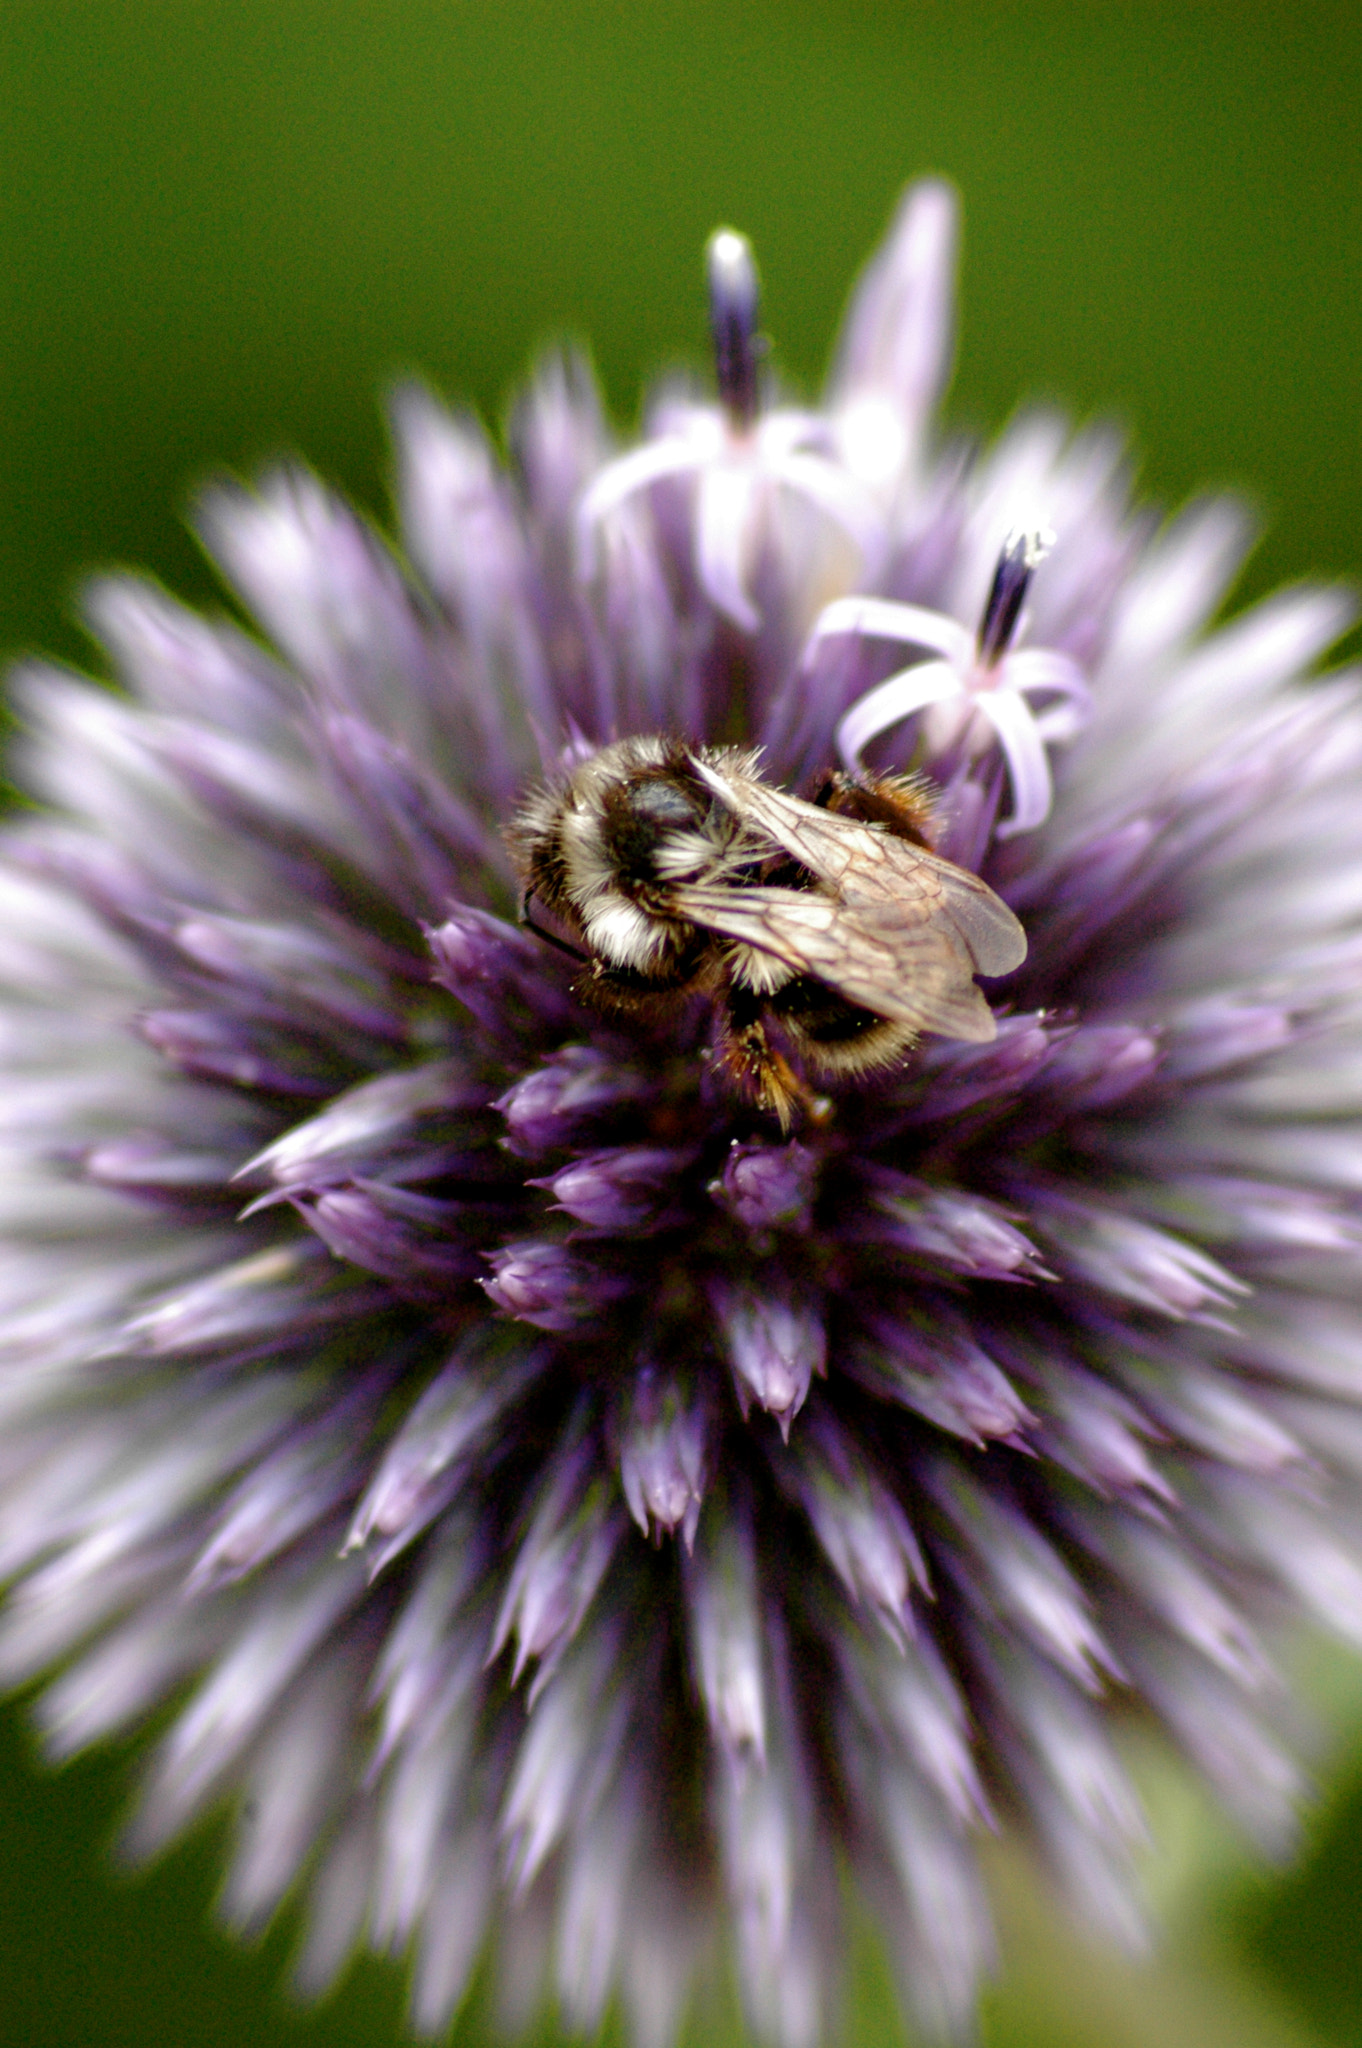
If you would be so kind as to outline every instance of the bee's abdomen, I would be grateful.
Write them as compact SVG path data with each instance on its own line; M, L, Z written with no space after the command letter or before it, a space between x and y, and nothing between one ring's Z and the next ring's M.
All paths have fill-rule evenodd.
M789 980L770 997L770 1008L782 1021L797 1027L801 1037L815 1044L832 1046L858 1038L885 1021L875 1013L849 1001L826 983L811 975L798 975Z

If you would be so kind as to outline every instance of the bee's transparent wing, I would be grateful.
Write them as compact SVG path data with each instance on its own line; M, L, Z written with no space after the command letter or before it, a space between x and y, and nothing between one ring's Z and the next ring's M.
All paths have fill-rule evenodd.
M947 1037L985 1042L997 1035L993 1015L972 978L973 963L967 947L941 909L939 898L920 893L904 902L841 901L817 892L758 886L710 885L678 885L670 894L669 908L678 916L778 959L796 973L807 973L830 985L848 1000L887 1019Z
M764 833L849 905L889 907L924 902L935 921L948 920L968 953L973 971L994 977L1011 972L1026 959L1027 943L1024 931L1012 912L980 878L893 834L798 799L753 776L736 779L695 754L691 757L696 772L735 814Z

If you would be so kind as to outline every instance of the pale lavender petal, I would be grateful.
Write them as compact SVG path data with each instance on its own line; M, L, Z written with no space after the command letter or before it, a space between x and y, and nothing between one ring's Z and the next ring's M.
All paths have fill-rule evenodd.
M1007 818L997 826L998 835L1004 838L1035 829L1050 815L1053 789L1047 752L1034 715L1019 695L1001 687L980 692L973 700L994 728L1007 763L1013 805Z
M281 1186L317 1186L343 1181L360 1172L372 1173L448 1136L459 1128L458 1113L478 1107L486 1100L483 1086L464 1062L432 1060L417 1066L384 1073L336 1096L320 1114L296 1125L240 1168L236 1177L248 1184L268 1177Z
M319 1098L331 1094L342 1077L319 1046L296 1033L286 1033L261 1022L219 1014L210 1010L155 1009L142 1012L135 1027L150 1045L185 1074L250 1090L288 1096Z
M285 1550L352 1497L364 1468L360 1450L383 1390L382 1382L371 1389L364 1387L323 1424L299 1431L253 1467L223 1503L212 1535L196 1559L184 1586L187 1593L200 1594L240 1580Z
M455 623L475 670L464 689L490 742L506 748L522 774L532 761L529 733L551 731L556 705L537 613L537 582L529 543L510 492L481 430L471 418L454 418L418 387L399 394L394 411L400 457L399 495L404 529L414 560Z
M699 470L705 461L721 444L717 419L713 436L664 436L621 456L598 472L577 508L576 523L579 560L588 575L595 568L596 527L629 498L661 480Z
M643 1833L645 1792L640 1773L624 1773L603 1804L597 1827L578 1834L567 1854L563 1877L557 1939L557 1989L569 2024L587 2034L599 2029L629 1936L632 1898Z
M817 1155L795 1140L783 1146L733 1140L720 1178L710 1183L709 1193L749 1230L759 1233L781 1228L805 1231L810 1225L818 1164Z
M620 1480L631 1514L644 1534L681 1531L687 1550L693 1549L708 1474L711 1421L705 1400L674 1379L653 1373L640 1375L629 1414L621 1432Z
M534 1036L562 1028L573 1013L560 958L528 934L470 906L454 906L443 923L426 934L435 965L435 976L489 1032L505 1027L509 1017L521 1022L527 1035Z
M754 429L756 444L764 461L771 466L800 451L815 453L826 458L832 453L834 438L826 417L818 412L791 407L778 407L764 414Z
M714 1929L701 1896L664 1857L653 1856L642 1863L633 1890L630 1939L622 1959L623 1996L637 2048L673 2048L679 2036L694 1978L707 1976L714 1948Z
M1047 1067L1053 1045L1042 1014L1022 1014L1000 1019L997 1039L980 1046L964 1046L945 1041L928 1043L923 1050L923 1065L931 1080L916 1109L921 1121L950 1123L973 1109L990 1110L1020 1095Z
M1043 1227L1055 1247L1061 1267L1106 1292L1175 1319L1217 1320L1218 1312L1248 1291L1245 1285L1195 1246L1102 1204L1052 1209Z
M325 1028L335 1023L352 1033L369 1033L401 1043L406 1027L388 980L373 957L322 932L299 924L228 917L200 912L180 920L167 936L191 966L219 983L218 995L230 1002L247 1002L255 996L272 1002L295 1023Z
M1050 649L1025 648L1007 653L1000 667L1000 686L1024 694L1040 691L1051 692L1071 700L1081 711L1088 712L1092 703L1092 691L1082 669L1066 655Z
M825 1410L801 1436L788 1477L835 1572L852 1599L867 1606L900 1649L915 1627L909 1602L913 1585L928 1591L927 1567L908 1517L886 1482L860 1454L853 1440Z
M327 1559L314 1564L311 1575L290 1586L274 1586L269 1599L257 1605L172 1728L156 1758L145 1807L132 1829L131 1844L140 1854L150 1853L184 1825L219 1787L246 1746L268 1721L276 1704L345 1614L362 1598L366 1579L360 1567Z
M1032 1362L1045 1394L1048 1414L1032 1438L1101 1496L1147 1497L1155 1503L1175 1501L1173 1486L1151 1458L1151 1445L1163 1441L1166 1433L1122 1392L1101 1379L1053 1359Z
M1093 1621L1090 1601L1054 1547L1005 1499L992 1499L960 1469L939 1465L931 1476L932 1491L960 1535L966 1550L954 1569L965 1597L983 1613L991 1601L1000 1615L1014 1624L1034 1648L1091 1694L1101 1693L1105 1677L1120 1677L1120 1669ZM970 1577L964 1558L971 1557L979 1577Z
M585 1046L572 1045L549 1057L543 1065L532 1069L494 1105L505 1118L509 1138L517 1148L529 1153L555 1150L573 1140L584 1127L646 1100L647 1089L636 1069Z
M361 1661L355 1647L339 1646L317 1661L274 1719L268 1733L253 1754L243 1778L243 1806L219 1904L228 1922L243 1930L259 1929L268 1921L288 1891L326 1823L347 1798L350 1789L345 1766L361 1678Z
M828 638L843 635L870 637L929 649L941 655L950 665L962 672L970 666L973 656L973 637L956 620L920 606L860 596L839 599L824 608L814 625L803 661L807 664L814 647Z
M1033 1418L1003 1371L948 1314L941 1314L927 1325L878 1312L869 1319L870 1342L848 1356L847 1368L882 1399L903 1404L949 1434L979 1446L991 1438L1020 1438Z
M932 178L907 187L885 244L860 279L849 309L829 390L845 460L854 472L874 484L891 482L917 453L931 412L950 371L958 205L952 187Z
M573 1255L563 1243L534 1239L510 1243L488 1256L493 1277L480 1283L495 1306L506 1314L547 1331L565 1334L586 1325L632 1284L626 1277L608 1273Z
M1353 1646L1362 1640L1362 1574L1353 1540L1355 1529L1335 1518L1332 1526L1324 1525L1308 1503L1280 1490L1267 1494L1253 1475L1226 1472L1212 1475L1213 1494L1226 1524L1246 1557L1288 1589L1318 1622Z
M990 1911L976 1856L913 1769L888 1767L879 1757L857 1759L853 1750L850 1760L857 1763L857 1817L863 1838L875 1844L879 1854L862 1879L881 1930L904 2008L915 2015L928 2037L952 2038L970 2023L981 1977L995 1962L995 1948Z
M319 753L366 826L374 844L366 863L376 867L409 917L437 917L449 900L466 898L488 872L499 873L505 860L495 837L462 799L403 746L356 716L337 712L325 716L319 723Z
M427 743L432 733L435 662L395 567L350 510L303 470L291 469L270 477L258 495L221 487L204 503L203 524L209 543L256 614L303 673L337 708L352 709L400 737Z
M213 624L171 599L150 580L121 576L94 579L83 592L84 612L132 688L157 710L242 735L267 761L276 748L292 751L297 693L295 681L256 644L223 623Z
M873 1723L880 1746L914 1766L939 1797L952 1820L962 1829L980 1821L991 1824L992 1814L973 1755L971 1721L965 1701L925 1630L912 1639L891 1644L846 1635L837 1646L847 1676L849 1693L860 1713Z
M750 1764L765 1770L767 1717L763 1625L758 1606L757 1570L749 1521L731 1514L706 1519L687 1564L684 1581L693 1665L712 1732L734 1771L744 1771Z
M529 1697L531 1706L547 1683L585 1618L622 1534L622 1519L608 1489L594 1474L594 1446L570 1443L546 1479L543 1498L511 1567L493 1634L488 1660L497 1656L513 1634L517 1642L511 1683L517 1683L531 1658L538 1662Z
M479 1833L471 1833L449 1844L444 1866L433 1888L422 1919L412 1979L410 2008L412 2024L422 2034L434 2034L447 2025L461 2003L482 1946L495 1901L495 1871L490 1846Z
M1122 1646L1132 1677L1232 1813L1271 1854L1280 1857L1294 1842L1298 1829L1296 1810L1307 1787L1301 1768L1245 1701L1240 1690L1201 1658L1182 1648L1134 1632Z
M1146 1085L1162 1067L1166 1055L1159 1036L1135 1024L1078 1026L1068 1033L1057 1033L1036 1092L1062 1098L1070 1112L1098 1110L1112 1105Z
M730 460L701 470L697 487L696 524L696 573L701 586L716 608L746 632L756 632L762 622L746 588L757 541L759 483L751 468Z
M620 1680L619 1646L611 1631L588 1632L561 1669L543 1689L519 1747L499 1819L509 1877L516 1892L523 1897L545 1861L571 1825L588 1817L610 1782L627 1733L634 1703Z
M1123 1582L1137 1599L1167 1623L1182 1640L1251 1692L1260 1689L1274 1674L1262 1647L1242 1615L1172 1539L1146 1521L1087 1513L1080 1518L1082 1540Z
M296 1330L314 1330L326 1321L355 1314L366 1298L357 1288L338 1286L319 1247L305 1240L266 1250L220 1268L156 1300L130 1319L109 1351L134 1356L173 1356L200 1350L269 1348L271 1342Z
M1219 498L1195 503L1171 522L1133 572L1118 600L1109 660L1112 667L1140 674L1175 650L1212 619L1251 542L1251 526L1244 507L1235 499Z
M306 1929L293 1968L293 1984L304 1998L319 1998L331 1988L351 1960L361 1938L367 1917L374 1851L372 1815L363 1808L329 1844L310 1888Z
M813 1376L827 1371L827 1337L816 1298L799 1299L783 1280L767 1290L724 1286L716 1290L716 1307L740 1405L746 1410L753 1400L776 1419L785 1438L807 1397Z
M172 1597L146 1600L66 1669L44 1696L40 1717L48 1756L61 1762L93 1743L121 1734L144 1718L170 1690L178 1688L220 1645L222 1628L203 1617L189 1617ZM0 1640L0 1666L9 1675L19 1676L24 1668L7 1641Z
M372 1945L399 1951L407 1945L429 1910L467 1799L473 1728L483 1703L479 1659L468 1653L434 1699L428 1701L419 1739L407 1741L384 1775L376 1796L379 1814L374 1895L369 1932Z
M580 1156L556 1175L528 1183L552 1193L557 1207L594 1230L608 1234L658 1228L679 1215L677 1181L694 1160L694 1153L672 1147L617 1147Z
M890 1244L957 1271L997 1280L1048 1277L1036 1248L1000 1206L976 1195L937 1188L884 1169L869 1180L870 1210L857 1223L869 1238Z
M376 1781L389 1761L404 1748L423 1749L433 1722L438 1728L450 1711L461 1712L485 1664L488 1629L485 1611L479 1612L478 1588L488 1564L485 1538L472 1517L456 1510L442 1519L440 1530L424 1553L410 1592L393 1623L373 1668L369 1684L369 1700L378 1708L380 1724L366 1772L370 1782Z
M357 1181L350 1185L292 1198L297 1213L338 1258L390 1282L399 1293L414 1299L440 1298L459 1283L479 1276L483 1258L467 1239L469 1217L489 1217L486 1205L447 1201L377 1182Z
M836 744L841 761L853 772L858 766L861 753L872 740L927 706L965 696L964 687L956 670L945 662L925 662L896 673L856 702L837 727Z
M600 398L588 359L577 350L554 350L539 363L530 385L511 415L509 435L533 512L549 532L566 533L577 500L604 463L609 451Z
M770 1674L767 1751L763 1770L721 1771L715 1790L720 1841L734 1917L734 1940L744 2004L755 2027L785 2048L814 2048L827 2023L822 1932L815 1905L826 1883L825 1859L819 1856L801 1732L795 1718L788 1654L782 1640L773 1636L766 1645Z
M520 1398L548 1361L542 1349L494 1345L469 1340L425 1391L394 1438L355 1511L342 1551L347 1554L379 1541L366 1560L374 1576L454 1499L468 1461L508 1407Z
M1087 1700L1070 1688L1063 1696L1063 1719L1058 1707L1052 1682L1031 1724L1045 1740L1045 1762L1077 1824L1076 1839L1087 1842L1110 1836L1118 1850L1146 1847L1148 1830L1135 1790L1120 1763L1102 1723ZM1125 1915L1117 1911L1118 1939ZM1113 1916L1098 1914L1098 1923Z

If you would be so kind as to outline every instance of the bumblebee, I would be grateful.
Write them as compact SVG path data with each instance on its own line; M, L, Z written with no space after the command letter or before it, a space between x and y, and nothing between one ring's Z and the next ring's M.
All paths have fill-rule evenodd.
M716 1020L716 1060L741 1092L788 1129L798 1108L809 1112L816 1101L809 1085L856 1077L898 1063L923 1031L978 1042L995 1036L995 1019L973 977L1006 975L1026 958L1026 936L1012 912L979 878L938 857L930 849L931 806L925 787L914 778L832 773L808 801L763 780L757 755L733 747L693 748L671 737L651 736L615 741L527 799L507 835L522 885L521 919L553 944L565 941L533 920L535 902L560 924L586 968L576 984L579 995L605 1013L657 1022L693 996L710 1000Z

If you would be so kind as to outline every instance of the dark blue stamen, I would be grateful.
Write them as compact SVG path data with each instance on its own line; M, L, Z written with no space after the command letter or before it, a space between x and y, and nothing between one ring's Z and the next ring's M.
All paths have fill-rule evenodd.
M717 385L721 403L734 426L747 428L755 421L758 408L758 366L761 351L757 331L759 292L757 272L748 240L731 229L720 229L711 236L707 249L711 330L714 343Z
M1052 545L1052 536L1036 529L1014 529L1005 542L997 565L977 635L978 659L984 667L991 667L1009 649L1033 572Z

